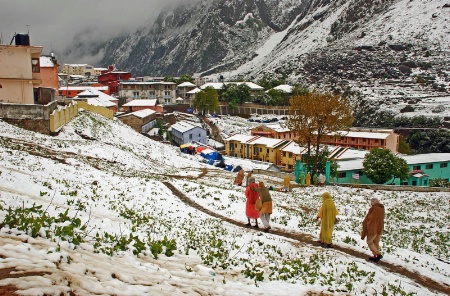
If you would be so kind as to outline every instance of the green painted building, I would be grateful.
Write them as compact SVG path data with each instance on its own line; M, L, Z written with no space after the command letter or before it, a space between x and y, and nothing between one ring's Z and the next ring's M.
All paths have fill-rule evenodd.
M401 182L398 178L394 180L394 185L425 186L429 186L429 180L434 179L445 179L450 182L450 153L429 153L431 154L408 155L397 155L405 160L410 168L410 178ZM339 166L338 171L338 177L335 183L353 183L358 182L361 184L374 184L363 172L363 163L364 159L356 159L344 161L338 161ZM390 180L385 184L391 184L392 180Z

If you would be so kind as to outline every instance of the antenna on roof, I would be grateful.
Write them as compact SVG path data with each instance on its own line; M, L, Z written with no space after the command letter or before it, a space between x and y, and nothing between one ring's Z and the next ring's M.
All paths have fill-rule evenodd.
M27 24L26 27L27 25L27 33L29 36L29 26L31 25Z

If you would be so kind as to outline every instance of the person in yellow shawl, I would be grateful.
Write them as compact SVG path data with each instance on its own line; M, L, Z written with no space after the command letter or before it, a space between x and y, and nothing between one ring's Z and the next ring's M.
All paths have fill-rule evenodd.
M272 213L272 199L269 191L265 186L264 182L259 182L259 187L257 188L253 188L251 189L257 192L258 192L262 203L261 208L256 208L259 212L260 216L260 218L264 226L264 231L267 232L271 229L270 222L270 216Z
M290 191L290 179L289 174L286 174L285 178L284 176L283 186L284 184L283 191L288 192Z
M319 239L319 243L327 247L332 247L332 234L336 220L336 216L338 215L338 212L330 194L330 193L326 192L322 194L322 205L315 220L321 219L321 227Z

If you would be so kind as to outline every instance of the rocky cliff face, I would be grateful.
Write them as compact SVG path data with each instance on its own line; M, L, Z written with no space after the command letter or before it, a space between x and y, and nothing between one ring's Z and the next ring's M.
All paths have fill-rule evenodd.
M232 69L252 59L255 55L255 51L275 32L283 31L300 15L305 13L311 5L318 5L327 1L272 0L268 1L254 0L205 0L190 2L171 11L163 11L153 25L142 28L134 34L117 38L109 42L105 49L105 57L101 63L105 65L114 63L124 69L131 71L135 75L170 75L177 76L185 73L222 71Z
M377 112L392 112L409 116L427 114L431 116L450 116L449 90L450 72L449 60L450 56L450 2L446 0L302 0L204 0L194 1L170 11L164 11L154 24L142 28L134 34L112 40L105 49L104 65L115 63L121 68L131 71L134 76L147 75L173 75L200 72L214 80L221 74L228 80L243 78L256 81L262 77L283 78L292 83L300 82L308 86L324 87L342 91L352 92L364 108L376 106Z

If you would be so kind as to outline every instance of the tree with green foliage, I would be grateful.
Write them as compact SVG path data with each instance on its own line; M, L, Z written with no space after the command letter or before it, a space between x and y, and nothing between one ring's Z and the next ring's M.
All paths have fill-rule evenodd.
M184 75L181 75L179 79L175 82L178 84L185 82L189 82L194 83L195 80L194 79L191 75L187 74L182 74Z
M172 82L176 83L176 79L172 76L167 76L165 77L164 78L164 82Z
M269 79L266 77L265 77L257 82L257 84L261 86L266 90L269 90L280 85L286 84L285 80L283 79Z
M288 98L285 92L281 90L275 89L271 89L268 91L268 95L270 95L272 99L270 104L268 105L277 105L275 106L287 105L288 103Z
M226 84L224 90L222 94L222 98L223 100L228 102L231 109L235 108L238 104L241 104L247 101L250 101L251 97L251 90L249 86L247 84L243 83L239 84L233 84Z
M363 173L371 180L377 184L383 184L392 179L392 183L394 182L395 178L399 178L401 182L410 178L409 171L410 173L409 167L405 160L401 158L394 155L391 151L387 149L377 148L373 148L369 153L365 155L365 158L363 162Z
M399 136L399 143L398 152L400 153L409 155L412 154L412 151L409 145L403 136Z
M219 108L218 92L212 87L206 87L206 88L197 93L196 93L195 97L193 101L193 107L201 111L203 115L207 112L214 112L218 110Z

